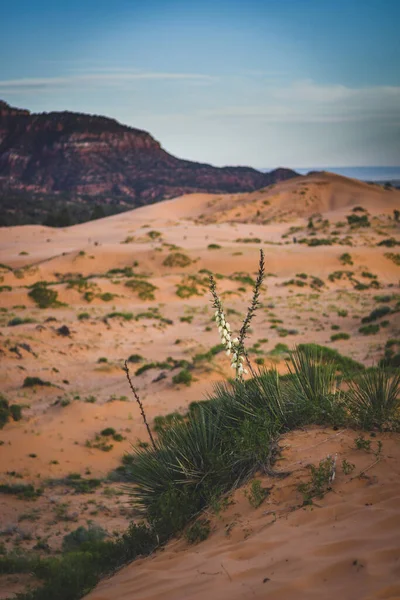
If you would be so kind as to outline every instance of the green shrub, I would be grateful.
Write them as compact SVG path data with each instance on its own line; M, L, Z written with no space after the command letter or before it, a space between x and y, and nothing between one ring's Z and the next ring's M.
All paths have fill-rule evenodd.
M0 428L1 430L11 417L14 421L18 421L22 419L22 406L18 404L9 404L8 400L0 393Z
M178 284L177 286L176 295L180 297L181 298L190 298L191 296L198 295L202 295L195 286L193 286Z
M115 312L108 313L105 318L120 318L124 320L128 321L132 320L134 316L133 313L129 312L123 312L113 311Z
M349 390L347 394L347 404L351 412L352 417L356 420L357 425L367 429L374 427L385 428L392 428L397 427L400 423L400 371L394 374L382 368L368 370L359 374L354 379L349 381Z
M184 384L188 386L190 386L191 383L193 378L192 373L187 369L183 369L177 374L172 377L172 382L175 384Z
M28 376L24 379L23 386L21 387L27 388L25 387L44 386L49 386L53 385L50 382L42 380L41 378L37 377Z
M163 262L163 265L169 267L185 267L191 265L192 261L188 256L184 254L179 252L175 252L168 255Z
M261 239L256 237L251 237L253 238L248 237L250 238L239 238L235 240L238 243L252 243L261 244Z
M353 214L346 217L347 219L348 224L353 227L370 227L370 223L367 215L358 216L358 215Z
M246 495L248 499L251 506L256 509L263 503L269 492L269 488L262 488L261 480L253 480L249 491L246 491Z
M63 537L62 548L63 552L70 552L79 549L83 544L101 542L108 534L101 526L93 524L89 524L88 528L81 526Z
M128 361L128 362L136 364L143 361L144 359L141 355L137 354L133 354L129 356Z
M90 314L88 312L78 313L78 320L83 321L81 320L86 320L90 319Z
M303 505L307 505L312 504L313 497L322 498L328 490L329 491L334 473L334 462L331 456L320 461L318 467L311 464L307 466L311 472L311 478L309 482L305 482L298 485L298 490L303 496Z
M366 317L362 318L362 323L369 323L381 318L391 313L391 309L388 305L384 305L377 308L372 311L371 312L368 317Z
M346 340L350 339L350 335L346 333L342 332L341 332L331 336L331 341Z
M384 256L390 260L394 262L395 265L400 266L400 253L385 253Z
M214 250L219 249L222 247L218 244L213 243L211 244L210 244L206 247L210 250Z
M15 317L14 318L10 320L7 324L9 326L17 326L23 324L33 323L37 322L33 319L31 318L27 318Z
M113 300L117 295L109 292L107 292L100 294L99 297L102 301L108 302Z
M45 308L57 306L57 302L58 294L56 291L49 289L46 285L38 283L34 286L28 294L29 297L37 304L39 308L45 309Z
M338 351L328 347L316 344L300 344L296 347L301 351L308 350L315 353L319 357L321 361L333 361L338 371L349 374L357 371L364 370L365 366L349 357L341 355Z
M210 522L208 519L201 518L196 521L193 525L189 526L185 532L185 538L190 544L194 544L198 543L207 539L211 531Z
M351 256L349 253L343 253L340 257L339 259L342 263L344 265L352 265L354 264Z
M400 245L400 241L399 241L394 238L390 238L383 240L377 244L377 246L394 247L398 245Z
M10 485L8 484L0 484L0 493L14 495L19 499L24 500L36 500L43 492L43 490L39 488L35 489L35 487L31 484L27 484L19 483Z
M143 300L154 300L155 298L154 291L159 288L147 281L144 281L140 279L130 279L124 284L133 291L137 293L139 298Z
M370 325L366 325L359 328L359 332L364 335L371 335L375 334L379 332L380 328L379 324L368 324Z

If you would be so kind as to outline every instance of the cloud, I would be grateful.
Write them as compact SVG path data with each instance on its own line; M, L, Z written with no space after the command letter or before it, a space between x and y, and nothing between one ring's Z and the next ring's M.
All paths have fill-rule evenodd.
M353 88L339 84L323 85L308 80L295 82L287 86L266 86L258 97L262 94L262 101L256 104L236 105L227 105L219 108L196 111L199 116L214 118L224 118L257 119L264 121L277 122L319 123L362 122L373 120L389 122L400 124L400 86L375 86L359 88Z
M117 85L123 83L147 80L169 81L210 82L215 81L215 77L208 75L192 73L176 73L146 72L117 70L113 72L90 72L84 75L83 74L58 77L38 77L0 80L0 91L36 89L48 89L64 87L72 87L86 85Z

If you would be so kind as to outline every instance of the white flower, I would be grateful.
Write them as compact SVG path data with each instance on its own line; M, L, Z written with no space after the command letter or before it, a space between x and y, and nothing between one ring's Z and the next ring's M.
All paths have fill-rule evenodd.
M226 321L225 326L228 331L231 331L231 327L229 323L227 322Z
M235 346L236 345L239 343L239 339L237 337L233 339L232 342Z
M244 374L248 374L248 370L246 368L243 370Z
M229 356L230 356L231 352L229 349L226 351L226 355Z

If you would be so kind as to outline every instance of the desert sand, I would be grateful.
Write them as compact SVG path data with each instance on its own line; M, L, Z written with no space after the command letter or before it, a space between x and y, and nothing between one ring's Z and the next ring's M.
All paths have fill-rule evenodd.
M92 520L112 533L123 531L136 515L124 490L107 477L134 443L148 439L122 368L124 360L137 353L143 359L130 367L133 374L143 363L190 359L219 343L207 286L207 272L214 273L234 331L238 329L251 293L251 278L256 274L260 247L265 251L267 277L250 341L252 358L285 371L285 350L276 344L316 343L329 346L369 366L382 358L387 339L400 337L398 313L391 313L375 335L360 334L361 319L377 306L376 295L390 295L392 305L399 300L399 247L378 246L381 241L398 237L400 227L392 212L400 207L400 192L323 173L284 182L253 193L229 195L193 194L61 230L36 225L0 229L0 378L2 394L11 402L23 405L23 420L9 422L0 432L0 484L31 483L44 491L34 502L0 493L1 539L7 547L33 548L40 538L55 552L66 533ZM234 503L215 523L209 540L189 550L181 540L173 542L155 556L135 562L98 586L87 598L91 600L225 598L321 598L400 598L400 527L398 469L400 455L398 435L383 435L383 458L360 479L340 478L318 508L291 510L299 504L294 485L306 466L332 451L356 464L357 473L373 462L370 455L353 454L352 433L314 430L293 433L282 441L284 461L298 465L288 480L262 483L274 487L266 503L254 511L239 489ZM133 378L150 420L176 410L185 412L191 401L203 399L214 383L230 375L229 359L221 352L211 360L196 362L190 387L171 382L176 370L155 367ZM59 305L40 309L28 295L31 285L41 281L58 293ZM75 494L64 479L73 474L102 481L92 494ZM106 451L96 446L105 427L112 427L123 438ZM154 299L141 299L138 292L124 284L132 278L154 285ZM22 588L25 579L0 578L0 599ZM349 227L346 216L367 214L371 227ZM334 238L332 245L309 246L301 239ZM178 266L167 259L177 253L187 256L187 266ZM49 384L24 387L25 377L38 377ZM348 333L349 339L330 341L337 331ZM230 522L236 525L225 535ZM342 256L349 253L351 265Z

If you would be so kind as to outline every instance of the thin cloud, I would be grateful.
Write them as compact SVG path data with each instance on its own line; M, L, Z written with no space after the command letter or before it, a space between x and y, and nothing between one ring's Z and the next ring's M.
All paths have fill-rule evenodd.
M186 73L138 72L122 71L124 72L89 73L85 75L75 75L59 77L40 77L0 80L0 90L18 89L53 88L66 87L87 84L99 84L106 85L147 80L170 81L176 81L211 82L215 80L215 77L208 75L192 73Z
M352 88L342 85L321 85L311 81L300 81L284 87L268 86L262 91L263 101L253 105L232 105L197 111L196 115L208 118L230 118L257 119L261 121L303 123L307 122L324 123L359 122L375 120L390 122L400 122L400 87L392 86L374 86L362 88Z

